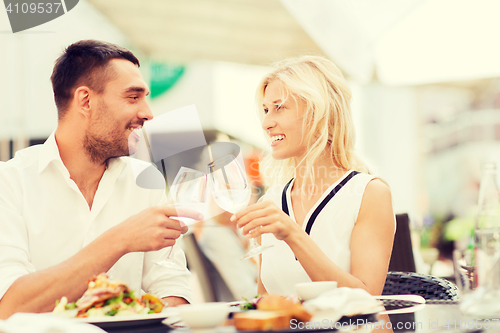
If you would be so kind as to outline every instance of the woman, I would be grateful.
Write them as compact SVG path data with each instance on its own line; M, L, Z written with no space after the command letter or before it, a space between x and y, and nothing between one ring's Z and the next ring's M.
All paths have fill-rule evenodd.
M395 223L389 187L382 181L366 173L366 167L356 156L354 150L355 135L350 112L350 90L340 70L330 61L321 57L306 56L278 63L275 70L262 79L257 91L257 100L262 116L262 126L270 140L272 151L274 179L285 180L281 184L272 186L261 201L244 209L233 216L245 235L251 238L260 237L264 245L275 245L262 254L259 278L259 293L295 294L294 285L299 282L332 280L337 281L339 287L363 288L374 295L381 294L386 276L395 230Z

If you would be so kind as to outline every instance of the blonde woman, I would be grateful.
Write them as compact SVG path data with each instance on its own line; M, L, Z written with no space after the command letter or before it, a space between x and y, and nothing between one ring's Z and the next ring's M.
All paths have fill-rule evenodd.
M262 115L262 126L269 139L272 149L272 163L267 169L273 171L272 178L278 183L270 188L259 202L239 212L232 217L242 229L244 235L252 238L259 237L264 245L275 245L262 254L259 278L259 293L295 294L294 285L299 282L333 280L338 282L339 287L363 288L374 295L381 294L386 276L395 230L395 221L389 188L383 181L367 173L366 167L354 152L355 134L351 117L350 104L351 95L349 87L340 70L330 61L321 57L306 56L277 63L275 70L262 79L257 91L257 102Z

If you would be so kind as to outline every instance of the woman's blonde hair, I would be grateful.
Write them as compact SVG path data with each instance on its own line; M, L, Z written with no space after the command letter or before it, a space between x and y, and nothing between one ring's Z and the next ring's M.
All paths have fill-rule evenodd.
M271 81L276 80L280 81L284 89L283 102L289 96L295 99L304 101L306 106L304 111L302 127L303 141L306 145L308 153L305 158L300 164L305 168L303 173L313 184L315 177L313 165L324 152L328 151L334 165L348 170L352 169L362 172L368 172L367 167L355 153L355 133L350 108L351 92L346 80L340 70L330 60L317 56L303 56L298 58L288 59L274 64L275 69L262 79L257 89L256 97L259 113L263 117L264 113L263 106L265 91ZM282 183L287 181L296 174L296 167L294 159L274 160L269 156L263 163L265 178L273 183Z

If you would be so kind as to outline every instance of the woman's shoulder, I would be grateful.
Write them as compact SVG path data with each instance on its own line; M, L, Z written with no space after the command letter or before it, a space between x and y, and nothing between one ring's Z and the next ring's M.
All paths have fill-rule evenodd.
M371 212L376 211L390 211L392 216L392 198L390 189L386 182L381 179L375 176L366 186L362 199L362 203L360 209L360 213L367 211Z
M368 183L364 192L358 218L356 223L358 224L360 220L370 222L376 222L377 227L381 227L383 225L387 226L388 230L393 230L388 234L393 234L395 229L395 218L393 210L393 206L391 192L389 186L381 179L376 177Z
M361 172L353 171L356 172L355 176L351 180L353 185L363 185L364 189L363 196L379 196L377 195L385 196L390 195L390 188L386 180L377 175Z
M375 196L375 197L379 196L383 198L386 197L390 199L391 192L389 187L387 183L382 179L378 177L372 176L371 180L368 183L365 190L365 195Z
M369 182L370 181L377 178L377 176L363 172L361 172L354 170L349 171L352 173L355 173L355 177L353 177L353 179L359 181L361 180Z
M356 190L355 194L356 193L360 194L360 198L364 204L368 203L368 202L376 205L380 203L387 202L392 202L391 192L388 183L382 178L376 175L372 175L367 173L359 173L351 179L350 184Z
M354 182L361 183L365 183L367 189L370 188L370 190L375 191L389 191L390 193L390 188L386 180L382 178L379 176L361 172L357 172L356 177L353 177Z

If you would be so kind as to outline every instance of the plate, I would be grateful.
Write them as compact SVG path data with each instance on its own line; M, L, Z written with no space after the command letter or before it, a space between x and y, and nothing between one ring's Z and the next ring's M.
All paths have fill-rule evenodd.
M237 333L273 333L271 332L280 333L295 333L299 332L314 333L325 333L325 331L333 332L334 331L341 331L338 329L344 325L347 329L351 324L354 328L357 325L361 325L361 323L374 323L378 322L378 313L372 313L368 314L362 314L356 315L349 317L345 316L339 319L336 327L334 323L328 322L318 322L316 327L309 327L315 325L311 323L303 323L304 327L303 328L301 324L296 327L292 327L280 330L258 331L236 330Z
M169 316L167 312L159 312L161 313L145 314L141 315L119 316L102 316L98 317L78 318L74 318L78 321L92 324L104 329L113 328L127 327L138 326L138 325L142 326L158 324L160 323Z

